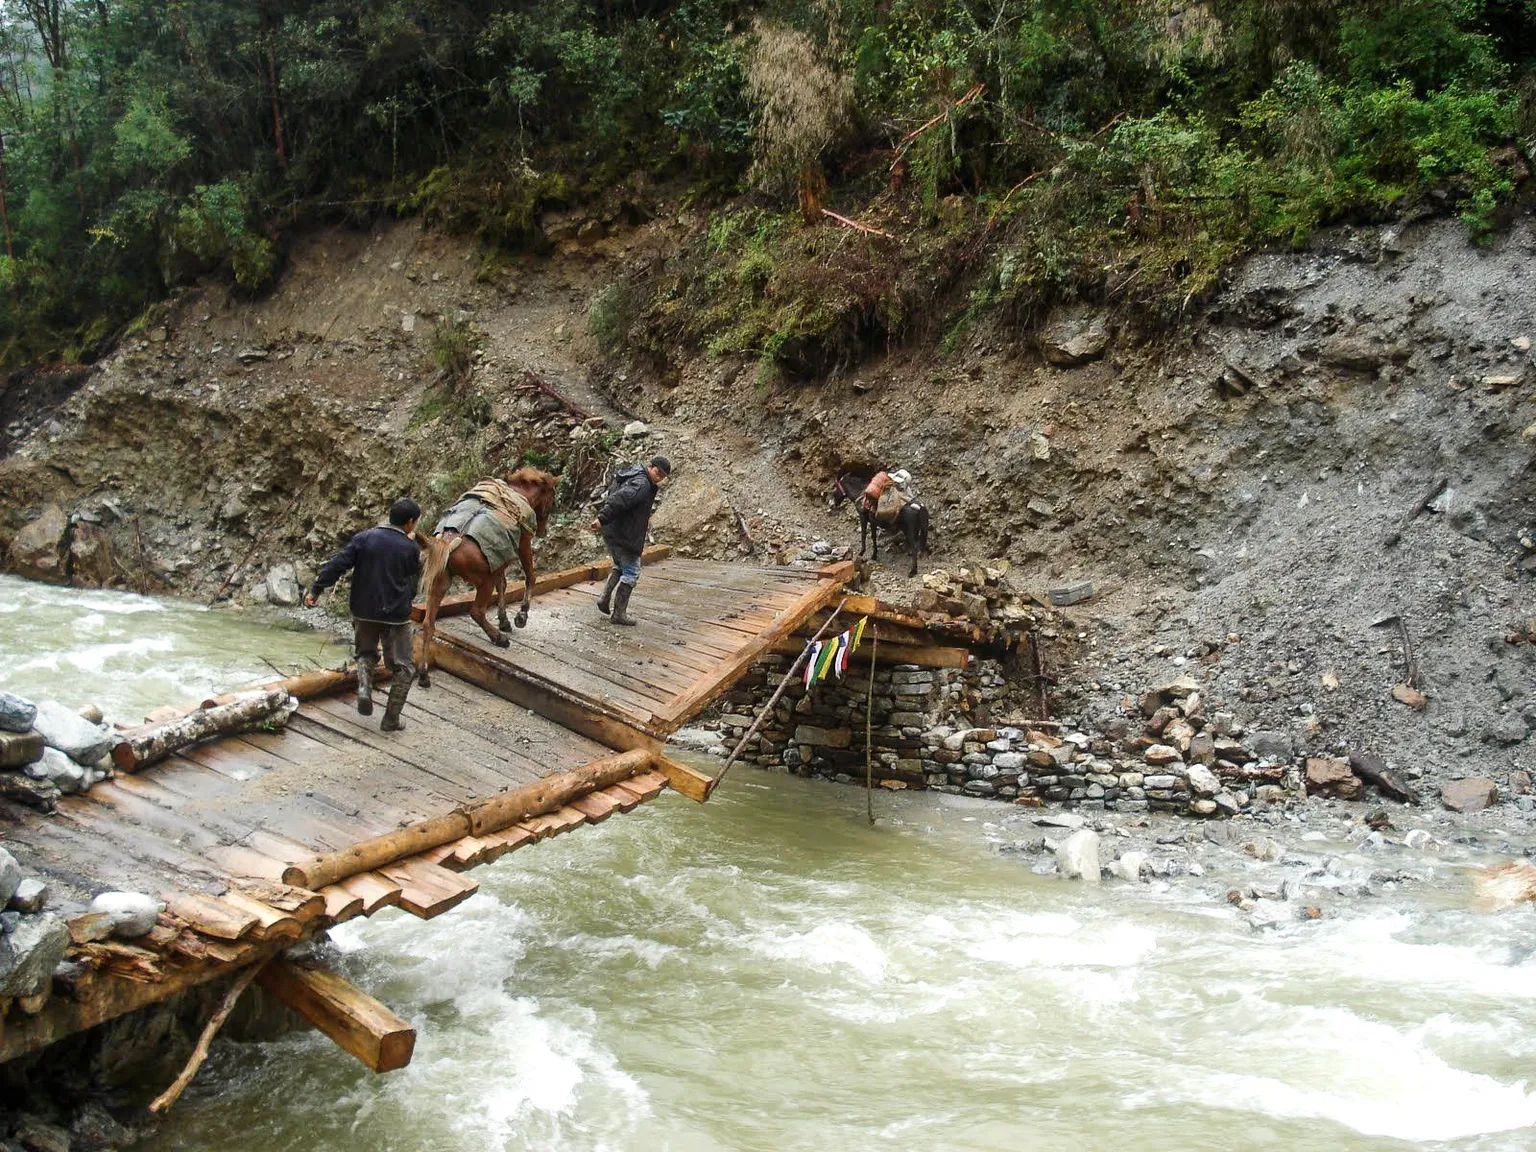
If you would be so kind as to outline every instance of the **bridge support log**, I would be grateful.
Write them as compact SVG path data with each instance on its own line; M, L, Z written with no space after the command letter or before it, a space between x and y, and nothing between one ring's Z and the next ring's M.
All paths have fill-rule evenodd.
M256 978L259 984L374 1072L389 1072L409 1065L417 1036L414 1027L372 997L334 973L321 968L304 967L284 959L276 959L264 966Z
M635 750L596 760L578 769L549 776L530 785L504 792L476 805L444 817L419 823L334 852L318 854L287 867L283 882L314 890L469 836L478 837L507 828L527 818L559 809L575 798L608 786L651 767L655 755L647 750Z

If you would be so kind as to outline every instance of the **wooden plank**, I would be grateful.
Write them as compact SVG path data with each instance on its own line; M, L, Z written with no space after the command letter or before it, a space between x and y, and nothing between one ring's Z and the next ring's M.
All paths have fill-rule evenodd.
M568 806L583 814L593 824L603 822L616 811L621 810L618 802L604 795L598 790L585 795L573 798L569 802Z
M429 920L448 911L478 891L479 883L417 857L382 866L378 870L381 875L401 885L399 904L404 910L424 920Z
M623 781L600 790L593 794L604 796L614 803L621 812L629 812L642 801L637 793L628 790L623 787Z
M370 916L381 908L399 904L403 886L375 872L370 871L357 874L346 878L329 887L336 887L362 900L364 915Z
M802 621L841 593L843 585L830 581L823 581L800 597L792 606L782 611L776 618L773 626L747 645L731 660L723 663L712 676L700 681L693 689L679 697L668 710L663 720L674 729L704 709L712 701L729 689L772 644L798 627Z
M222 902L255 918L256 926L250 934L256 939L263 941L297 940L304 932L298 919L249 896L237 889L230 889L222 898Z
M700 803L707 801L717 781L712 777L663 754L656 757L657 770L665 777L668 785L688 798Z
M489 653L476 650L440 633L434 645L434 663L444 671L531 710L609 748L619 750L643 749L658 750L663 742L647 727L609 707L601 707L563 688L559 683L531 673Z
M364 914L365 902L362 897L349 891L341 884L327 886L320 894L325 900L325 917L332 923L343 923Z
M376 1000L327 969L300 966L280 958L266 964L256 977L261 986L311 1023L343 1049L375 1072L388 1072L404 1067L411 1061L416 1035L414 1027Z
M166 900L167 910L186 922L198 932L217 939L234 941L255 932L260 921L257 916L230 903L200 894L181 892L170 894Z
M641 803L655 797L667 786L667 779L658 772L638 774L620 782L614 787L628 792Z
M537 838L534 833L518 825L497 831L480 838L490 849L483 862L491 862L526 843L535 842Z
M326 901L324 897L317 892L276 882L249 882L237 886L242 894L292 916L302 924L306 925L314 921L324 914Z

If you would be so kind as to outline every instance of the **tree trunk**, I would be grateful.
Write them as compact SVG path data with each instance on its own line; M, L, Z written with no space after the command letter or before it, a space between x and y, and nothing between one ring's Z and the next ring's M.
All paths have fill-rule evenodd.
M167 723L131 730L113 750L113 761L119 771L134 772L193 744L215 737L245 731L267 722L285 723L288 694L280 689L247 694L232 702L197 710Z

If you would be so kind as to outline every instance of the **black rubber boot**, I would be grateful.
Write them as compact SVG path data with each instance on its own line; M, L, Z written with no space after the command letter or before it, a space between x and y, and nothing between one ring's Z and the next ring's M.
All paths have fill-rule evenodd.
M634 585L619 583L615 591L610 619L612 624L624 626L633 626L637 623L627 615L627 609Z
M610 613L614 593L620 581L621 573L616 566L608 576L602 595L597 604L598 611L606 615Z
M411 677L403 676L396 676L391 681L389 696L384 715L379 728L384 731L403 731L405 726L401 718L403 707L411 686Z
M373 712L373 679L375 668L374 660L370 657L365 659L359 659L357 663L357 694L356 709L360 715L371 716Z

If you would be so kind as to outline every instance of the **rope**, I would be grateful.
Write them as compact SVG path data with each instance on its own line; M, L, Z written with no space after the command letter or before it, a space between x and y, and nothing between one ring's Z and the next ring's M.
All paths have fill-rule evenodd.
M842 610L847 600L846 595L813 637L809 640L752 725L743 736L710 786L711 790L721 781L770 714L792 679L797 675L814 644L823 636Z

